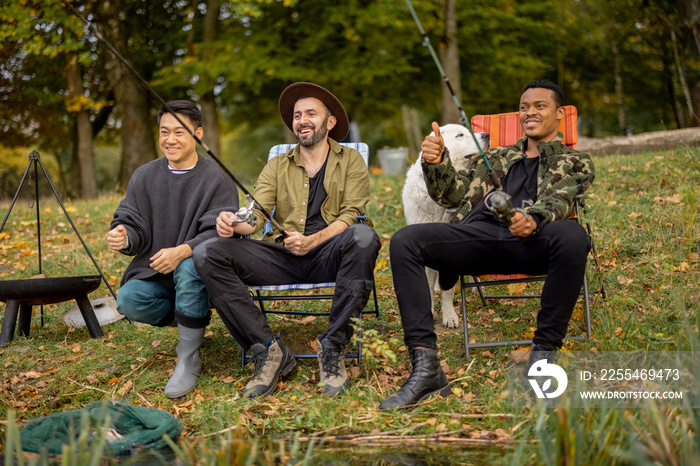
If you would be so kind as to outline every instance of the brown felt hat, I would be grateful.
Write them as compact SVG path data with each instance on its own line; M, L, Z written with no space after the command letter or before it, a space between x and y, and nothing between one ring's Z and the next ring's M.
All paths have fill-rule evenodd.
M289 129L293 131L293 116L295 103L300 99L312 97L317 99L324 103L330 110L333 116L335 116L337 121L335 126L329 131L329 136L336 141L342 141L347 135L349 131L349 120L346 112L342 104L336 96L326 89L318 85L307 82L299 82L289 85L282 93L279 100L279 110L283 120Z

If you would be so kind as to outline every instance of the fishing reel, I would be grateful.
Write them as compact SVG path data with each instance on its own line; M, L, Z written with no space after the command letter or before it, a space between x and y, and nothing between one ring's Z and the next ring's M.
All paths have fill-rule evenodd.
M511 217L514 215L516 211L512 204L512 199L510 195L500 190L494 190L485 197L484 202L486 207L495 217L495 218L503 223L508 227L511 225Z
M501 190L494 190L485 197L484 202L487 209L494 215L496 219L504 223L506 227L510 227L512 223L511 219L516 212L519 211L524 214L526 219L528 218L528 214L525 212L524 208L530 206L534 203L530 200L523 200L521 208L513 208L512 199L510 195Z
M246 195L246 198L249 204L238 209L235 213L236 218L231 221L232 224L241 223L247 223L254 227L256 223L256 218L253 209L255 205L255 202L250 195Z

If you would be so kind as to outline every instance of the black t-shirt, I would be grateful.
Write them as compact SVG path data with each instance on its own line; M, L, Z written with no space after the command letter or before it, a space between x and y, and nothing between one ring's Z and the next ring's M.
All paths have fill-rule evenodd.
M322 167L314 176L309 178L309 196L307 210L307 219L304 231L304 235L310 235L322 230L328 226L321 214L321 206L327 197L327 193L323 184L328 157L328 155Z
M513 207L517 208L522 207L522 200L530 200L534 203L537 197L537 173L539 165L539 157L533 158L524 158L517 161L513 164L507 174L502 181L503 190L512 197L512 201ZM479 211L470 216L466 216L467 223L482 221L496 223L501 226L505 226L503 223L495 219L494 215L481 202Z

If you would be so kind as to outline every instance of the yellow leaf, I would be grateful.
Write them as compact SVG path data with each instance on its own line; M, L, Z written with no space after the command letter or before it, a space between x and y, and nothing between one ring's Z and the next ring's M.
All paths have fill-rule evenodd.
M689 270L690 270L690 266L687 262L683 261L678 267L674 267L674 271L678 271L683 272Z
M433 426L436 424L437 420L438 419L434 417L426 420L426 422L428 425Z
M614 333L616 336L620 336L622 333L622 329L621 327L617 327L614 332Z
M80 352L81 348L81 345L78 343L76 343L72 345L72 351L73 353L77 353Z

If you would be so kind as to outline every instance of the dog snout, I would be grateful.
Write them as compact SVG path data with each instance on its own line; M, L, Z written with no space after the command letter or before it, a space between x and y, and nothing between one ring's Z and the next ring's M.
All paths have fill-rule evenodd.
M488 146L490 143L490 137L489 133L481 132L483 133L479 133L479 136L481 140L483 146L488 147Z

